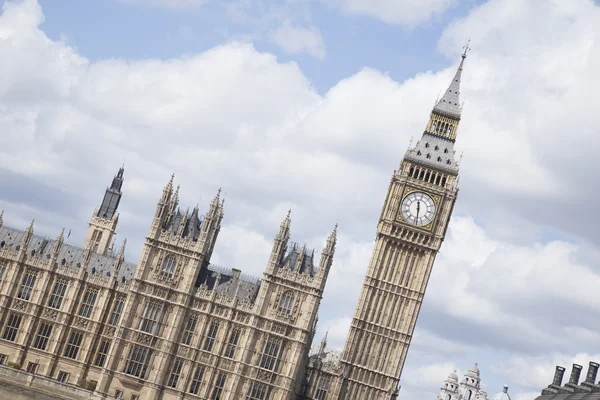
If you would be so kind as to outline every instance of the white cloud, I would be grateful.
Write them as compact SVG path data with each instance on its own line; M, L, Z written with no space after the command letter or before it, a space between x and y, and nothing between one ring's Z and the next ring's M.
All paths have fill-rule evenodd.
M288 22L286 22L272 32L271 37L274 43L290 54L299 54L305 52L319 59L324 59L326 54L324 41L320 31L314 27L300 27L294 26Z
M335 5L348 14L360 15L364 15L377 18L387 23L413 26L428 20L437 14L441 14L454 4L456 0L421 0L417 1L407 0L333 0L325 2Z
M197 7L201 6L209 0L120 0L127 3L139 3L144 5L151 4L163 7L177 9L184 8Z

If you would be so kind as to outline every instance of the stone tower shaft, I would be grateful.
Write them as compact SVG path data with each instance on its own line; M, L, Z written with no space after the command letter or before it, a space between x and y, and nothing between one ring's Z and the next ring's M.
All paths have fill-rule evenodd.
M413 148L409 148L398 171L394 171L378 223L375 245L341 359L346 376L343 398L385 400L398 398L400 378L436 255L443 241L458 192L457 181L459 166L454 157L454 144L461 113L459 101L460 81L468 47L466 48L456 73L448 89L436 103L421 138Z

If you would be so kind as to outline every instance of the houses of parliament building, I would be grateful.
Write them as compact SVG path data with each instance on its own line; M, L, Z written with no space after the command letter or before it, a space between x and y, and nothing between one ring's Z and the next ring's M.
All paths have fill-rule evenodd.
M63 230L53 241L35 234L33 221L25 230L5 226L0 213L0 364L12 364L40 376L89 389L91 399L149 400L170 399L251 400L317 399L385 400L398 399L400 378L436 254L442 244L457 195L458 165L453 148L461 116L459 91L466 49L456 73L446 93L436 102L420 140L408 149L398 170L394 170L377 225L376 241L343 352L328 351L325 338L320 345L312 346L317 322L317 313L335 253L337 226L332 230L320 254L290 241L291 219L289 213L279 225L262 279L249 278L236 269L226 269L210 264L224 214L222 197L218 192L202 217L199 208L183 213L179 207L178 189L171 178L160 194L138 264L125 261L125 240L118 249L112 245L119 219L118 211L124 183L124 171L121 167L92 216L82 247L66 244Z

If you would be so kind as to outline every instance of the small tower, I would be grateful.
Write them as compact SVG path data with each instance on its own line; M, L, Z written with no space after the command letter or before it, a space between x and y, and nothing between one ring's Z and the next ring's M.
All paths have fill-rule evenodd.
M95 209L91 219L84 243L83 248L100 254L108 254L113 237L116 233L116 229L118 222L118 215L117 211L122 195L121 189L123 182L124 167L121 167L118 172L114 177L110 187L107 188L102 202L99 208Z
M326 245L322 252L319 267L317 273L320 279L321 285L321 290L324 290L325 285L333 262L333 258L335 253L335 249L337 241L337 234L338 224L336 224L333 230L329 236L327 240Z
M437 399L438 400L459 400L459 386L458 377L456 369L448 376L441 388L441 392Z
M463 400L475 400L476 395L479 391L481 387L480 371L478 367L478 363L475 363L474 366L467 371L460 386L460 392Z

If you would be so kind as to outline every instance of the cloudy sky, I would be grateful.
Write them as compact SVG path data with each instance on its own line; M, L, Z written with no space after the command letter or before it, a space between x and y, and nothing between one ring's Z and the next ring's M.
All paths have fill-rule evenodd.
M36 233L55 237L63 226L73 231L69 243L81 243L90 216L118 167L125 161L126 173L118 236L128 238L128 259L136 262L161 189L174 172L181 187L182 207L199 205L204 211L220 185L226 194L226 214L213 262L260 277L266 263L272 240L288 208L293 210L292 240L321 249L336 221L341 225L337 253L320 312L317 340L329 329L330 346L342 347L373 245L376 224L392 171L399 165L412 137L420 137L436 96L447 87L459 61L462 47L470 36L473 45L463 73L462 95L466 102L456 148L465 153L461 166L461 191L447 237L434 268L402 379L402 399L434 399L444 378L455 368L461 373L478 361L486 390L493 395L507 382L515 400L531 400L551 381L554 365L600 361L600 240L596 232L600 194L598 163L600 122L596 108L600 82L600 6L590 0L422 0L96 0L17 0L4 3L0 20L0 207L5 210L5 224L23 229L35 217Z

